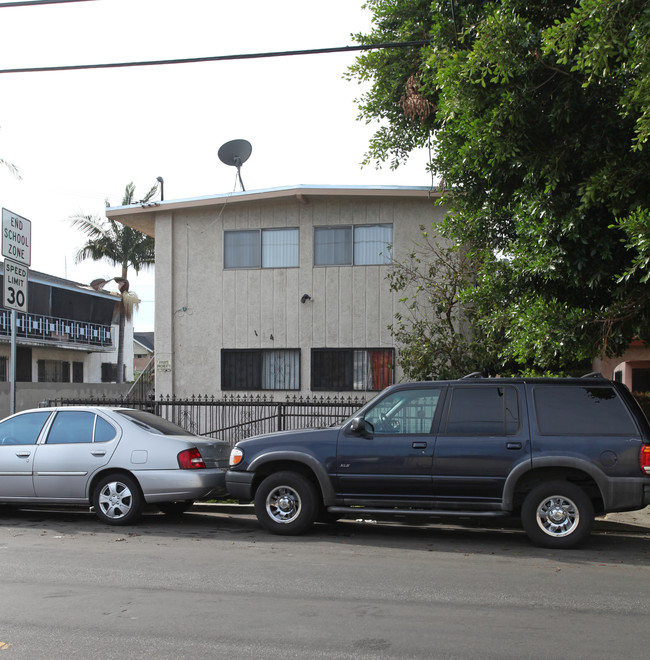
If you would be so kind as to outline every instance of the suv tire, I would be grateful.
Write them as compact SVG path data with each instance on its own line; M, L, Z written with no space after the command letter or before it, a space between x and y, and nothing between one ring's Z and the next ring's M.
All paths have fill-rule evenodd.
M535 545L549 548L562 549L574 548L584 542L590 534L594 519L594 507L586 492L578 486L568 481L555 481L541 484L532 489L525 499L521 511L521 522L528 536Z
M259 521L266 529L275 534L288 535L298 534L304 531L314 523L319 509L316 490L311 482L301 474L294 472L284 471L271 474L263 480L255 495L254 506L256 515Z

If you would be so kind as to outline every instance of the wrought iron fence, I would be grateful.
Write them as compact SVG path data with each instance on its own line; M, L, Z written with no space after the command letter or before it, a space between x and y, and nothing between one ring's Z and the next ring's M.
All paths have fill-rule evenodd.
M244 438L265 433L305 428L324 428L339 423L360 408L367 400L361 396L349 397L288 396L283 402L264 395L239 395L217 399L213 396L198 396L183 399L165 397L138 400L129 398L109 399L104 397L79 399L59 399L50 401L49 405L90 405L131 407L148 410L199 435L223 439L233 444Z

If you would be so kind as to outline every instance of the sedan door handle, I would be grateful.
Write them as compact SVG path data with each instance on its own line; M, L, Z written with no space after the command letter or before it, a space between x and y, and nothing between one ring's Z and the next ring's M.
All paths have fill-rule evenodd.
M506 444L506 448L510 450L518 450L522 448L522 443L520 442L509 442Z
M412 446L414 449L423 449L427 447L427 443L425 442L414 442L413 441Z
M106 452L105 450L95 450L90 453L94 456L98 457L105 456Z
M31 452L25 451L19 451L21 452L16 452L16 456L22 458L26 458L30 456L31 454Z

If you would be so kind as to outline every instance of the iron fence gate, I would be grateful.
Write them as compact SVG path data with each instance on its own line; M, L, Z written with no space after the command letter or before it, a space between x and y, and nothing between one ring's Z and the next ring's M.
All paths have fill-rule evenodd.
M323 428L340 423L365 404L366 399L362 397L288 397L282 402L266 396L234 396L221 399L201 395L183 399L168 396L157 399L106 398L60 399L47 401L49 405L64 406L78 405L131 407L150 411L196 434L228 441L232 445L244 438L265 433L306 428Z

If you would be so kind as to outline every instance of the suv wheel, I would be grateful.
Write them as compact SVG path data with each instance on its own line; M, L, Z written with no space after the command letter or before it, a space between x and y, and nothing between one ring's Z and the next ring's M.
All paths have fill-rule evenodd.
M304 531L314 523L318 509L316 490L310 481L299 473L286 471L272 474L265 478L256 492L254 506L256 515L261 524L272 533L285 535L298 534Z
M574 484L566 481L556 481L542 484L534 488L525 498L521 511L522 524L529 538L538 546L561 549L575 547L584 542L590 534L594 519L594 511L592 503L584 491Z

